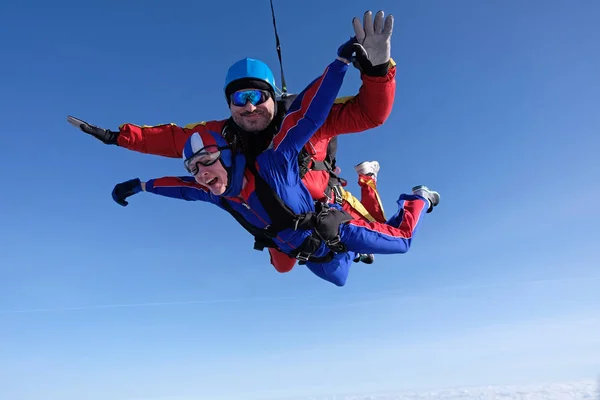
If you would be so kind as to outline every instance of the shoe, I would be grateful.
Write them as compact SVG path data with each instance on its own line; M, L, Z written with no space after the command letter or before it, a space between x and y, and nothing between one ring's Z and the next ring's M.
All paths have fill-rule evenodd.
M374 255L372 254L357 254L356 258L353 260L355 263L362 262L366 264L372 264L374 261Z
M380 167L379 163L376 161L366 161L356 165L354 168L357 173L361 175L363 175L372 176L376 181Z
M428 207L427 213L432 212L433 208L439 204L440 200L440 196L438 192L430 190L430 189L423 185L419 185L412 188L413 194L421 196L428 200L429 204L429 209Z

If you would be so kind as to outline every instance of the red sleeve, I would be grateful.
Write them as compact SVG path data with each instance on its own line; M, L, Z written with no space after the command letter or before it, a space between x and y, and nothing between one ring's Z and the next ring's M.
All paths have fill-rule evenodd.
M328 139L341 134L361 132L382 125L391 113L395 97L396 83L395 79L396 71L396 65L393 61L385 77L370 77L362 74L361 78L363 83L356 96L337 99L330 112L325 123L315 135L316 140Z
M174 124L168 124L153 126L142 126L126 123L119 127L120 133L117 140L118 145L127 149L143 153L175 158L181 157L184 145L188 138L196 131L198 126L205 126L210 129L220 132L225 121L210 121L191 124L181 127Z

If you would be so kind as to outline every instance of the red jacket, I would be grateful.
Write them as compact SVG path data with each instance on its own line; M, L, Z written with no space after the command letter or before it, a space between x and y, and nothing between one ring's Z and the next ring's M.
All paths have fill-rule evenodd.
M394 61L385 77L370 77L362 74L361 78L363 83L357 95L337 99L331 110L325 123L313 136L305 148L316 161L323 161L327 154L327 147L331 138L338 135L365 131L383 124L391 112L395 96L396 83L395 79L396 69ZM220 133L227 119L189 124L183 127L172 124L153 126L140 126L127 123L120 126L120 134L117 142L119 146L138 152L176 158L181 157L184 144L188 138L196 131L195 126L203 125L212 130ZM318 171L310 170L302 180L315 200L322 199L329 180L328 171Z

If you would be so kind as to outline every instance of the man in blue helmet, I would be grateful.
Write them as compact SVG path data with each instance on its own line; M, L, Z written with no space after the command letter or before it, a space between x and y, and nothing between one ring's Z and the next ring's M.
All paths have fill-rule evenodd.
M346 202L347 198L354 198L340 187L346 183L337 176L335 168L335 151L337 135L364 131L383 124L391 112L395 94L395 81L396 67L390 55L391 49L390 41L394 18L390 15L385 18L381 10L373 17L371 11L366 11L362 24L358 18L353 18L353 25L356 36L356 63L361 71L362 86L356 96L337 99L324 123L302 150L299 156L302 180L315 200L325 200L337 202L354 215L368 217L381 209L381 205L359 207L361 202ZM227 120L213 120L180 127L173 124L146 126L122 124L117 132L97 127L70 117L71 123L105 143L115 145L135 151L169 157L180 157L185 142L195 131L208 130L222 134L235 150L241 150L250 161L266 148L280 127L284 116L295 96L276 99L277 89L273 74L266 64L258 60L247 58L232 65L227 73L224 90L231 114ZM285 272L293 267L295 260L280 256L276 251L270 250L272 263L278 271Z
M315 201L301 180L298 156L311 137L324 123L343 81L353 49L349 42L338 49L338 56L325 70L323 74L312 82L294 100L284 118L281 127L268 148L250 160L241 152L236 151L220 132L204 129L193 133L183 146L182 153L185 168L192 176L158 178L142 183L138 178L122 183L132 189L132 194L144 191L164 196L191 201L201 201L211 203L235 215L239 223L255 235L257 245L272 246L304 263L315 275L338 286L344 286L352 263L357 253L398 254L407 252L411 245L414 233L423 215L431 211L439 202L439 194L423 186L413 187L413 194L402 194L398 200L399 210L387 223L367 222L354 219L338 205ZM260 96L259 92L247 93L243 96ZM115 195L115 201L123 203L125 199Z

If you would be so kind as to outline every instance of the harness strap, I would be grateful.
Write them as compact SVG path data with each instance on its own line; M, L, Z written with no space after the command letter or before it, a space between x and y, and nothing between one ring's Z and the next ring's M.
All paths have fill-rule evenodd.
M262 251L266 247L273 248L277 248L277 246L270 236L269 236L265 230L257 227L248 222L242 215L232 208L225 198L221 197L220 199L220 203L226 211L230 213L242 227L243 227L255 238L254 249Z
M344 195L344 190L341 185L336 185L331 188L332 193L333 191L335 201L338 205L342 206L343 205Z
M296 230L313 230L312 234L297 248L288 254L298 259L301 264L309 261L317 263L323 263L331 261L335 253L346 252L347 248L344 244L340 242L339 229L340 225L349 221L353 218L345 211L334 208L330 208L326 203L317 203L318 212L311 212L300 215L294 228ZM267 230L258 228L248 222L243 216L233 209L223 197L221 203L224 209L230 213L247 231L255 237L254 250L263 251L265 247L279 249L272 239L271 233ZM331 249L328 253L321 257L314 257L313 254L320 248L322 241Z
M312 163L309 169L319 171L331 171L331 167L327 161L322 161L312 160Z
M278 248L274 240L278 233L286 229L303 230L312 230L311 234L299 247L289 254L302 262L310 261L319 262L326 262L332 259L334 253L347 251L346 246L340 241L339 228L341 224L352 220L352 216L345 211L330 207L325 203L315 202L315 211L308 212L300 215L294 213L283 201L276 192L258 173L254 160L247 162L246 168L254 175L255 191L260 203L269 216L271 224L265 228L259 228L251 224L239 213L233 209L226 199L221 198L220 202L225 210L229 212L243 227L255 237L254 249L263 251L265 247ZM332 250L323 257L315 257L311 256L320 248L322 241Z
M246 166L253 175L255 179L255 192L262 206L268 215L271 222L267 229L273 237L279 232L286 229L294 227L296 220L299 216L292 211L283 201L274 190L260 175L257 170L254 162L249 162Z
M331 260L335 253L346 252L347 248L342 242L339 234L340 226L352 220L352 216L348 213L342 210L335 208L331 208L325 203L316 203L317 212L313 213L308 213L302 216L297 225L297 229L312 229L313 233L291 254L302 262L310 261L315 262L327 262ZM325 256L319 258L311 257L319 248L323 241L330 250Z

